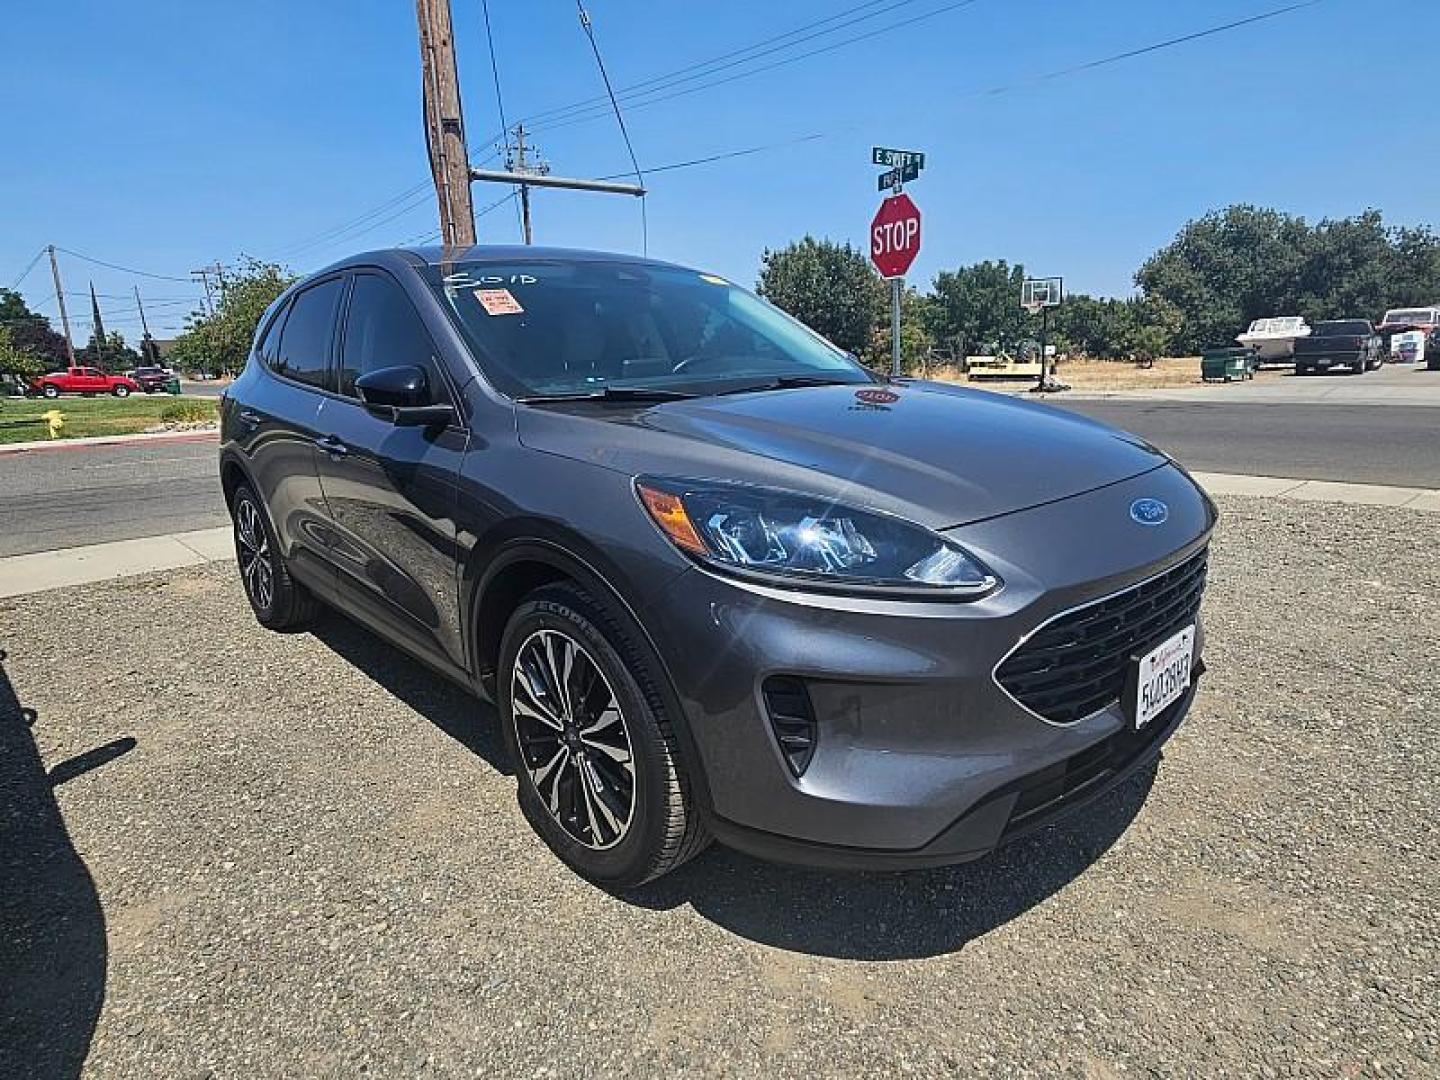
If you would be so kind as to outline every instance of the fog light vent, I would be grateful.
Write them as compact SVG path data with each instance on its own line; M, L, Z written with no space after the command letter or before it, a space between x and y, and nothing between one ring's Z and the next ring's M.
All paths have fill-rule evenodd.
M789 676L774 676L764 682L763 691L768 717L780 748L793 774L798 777L804 773L811 761L815 750L817 730L813 712L807 691L799 679Z

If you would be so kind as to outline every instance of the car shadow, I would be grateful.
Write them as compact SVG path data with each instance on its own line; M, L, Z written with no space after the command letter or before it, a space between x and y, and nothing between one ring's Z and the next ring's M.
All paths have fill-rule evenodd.
M494 708L353 621L335 613L327 613L312 630L313 635L342 659L411 708L504 776L515 774L500 737Z
M46 773L33 733L38 714L22 705L4 667L5 653L0 649L0 1076L55 1078L79 1076L91 1043L105 991L108 955L105 920L94 881L70 839L54 795L54 788L129 751L136 743L124 738L60 763Z
M647 886L620 895L622 900L642 907L664 910L685 905L726 930L752 941L795 952L842 959L871 960L916 959L952 953L1053 896L1094 863L1122 835L1146 801L1158 768L1152 764L1066 821L1016 841L979 860L950 868L892 873L839 873L769 864L717 846L679 870Z
M615 894L623 902L655 911L687 906L732 933L757 942L792 951L836 958L886 960L922 958L954 952L1055 894L1095 862L1122 835L1147 800L1159 763L1144 769L1064 822L1016 841L975 862L942 869L896 873L831 872L768 863L716 845L684 867L644 887ZM314 636L336 654L505 776L514 775L499 735L494 709L348 618L330 614L312 629Z

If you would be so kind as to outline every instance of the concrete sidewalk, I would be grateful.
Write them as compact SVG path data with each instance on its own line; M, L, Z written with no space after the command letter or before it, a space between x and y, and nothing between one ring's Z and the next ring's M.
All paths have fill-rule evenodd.
M0 599L87 583L234 559L234 550L230 527L220 527L0 558ZM1440 490L1214 473L1193 473L1194 478L1211 494L1403 508L1440 515Z

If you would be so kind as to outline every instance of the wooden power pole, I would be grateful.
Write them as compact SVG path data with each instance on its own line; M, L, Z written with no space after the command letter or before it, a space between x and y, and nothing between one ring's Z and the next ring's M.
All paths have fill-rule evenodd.
M68 361L70 366L74 368L76 362L71 331L54 245L47 245L47 250L52 270L57 302L66 341Z
M470 175L452 30L450 0L416 0L422 66L423 102L427 143L436 190L442 242L447 246L473 246L476 240L470 185Z

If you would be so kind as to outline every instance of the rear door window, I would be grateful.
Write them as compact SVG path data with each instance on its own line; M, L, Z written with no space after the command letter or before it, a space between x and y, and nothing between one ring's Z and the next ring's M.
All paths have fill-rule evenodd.
M323 389L328 388L331 345L337 309L343 290L343 278L335 278L320 283L297 294L292 302L271 367L277 374L301 383Z
M432 404L449 402L449 395L439 369L434 346L421 318L403 289L389 277L374 273L356 274L348 312L339 372L339 393L358 398L354 383L359 376L388 367L417 365L426 371Z

